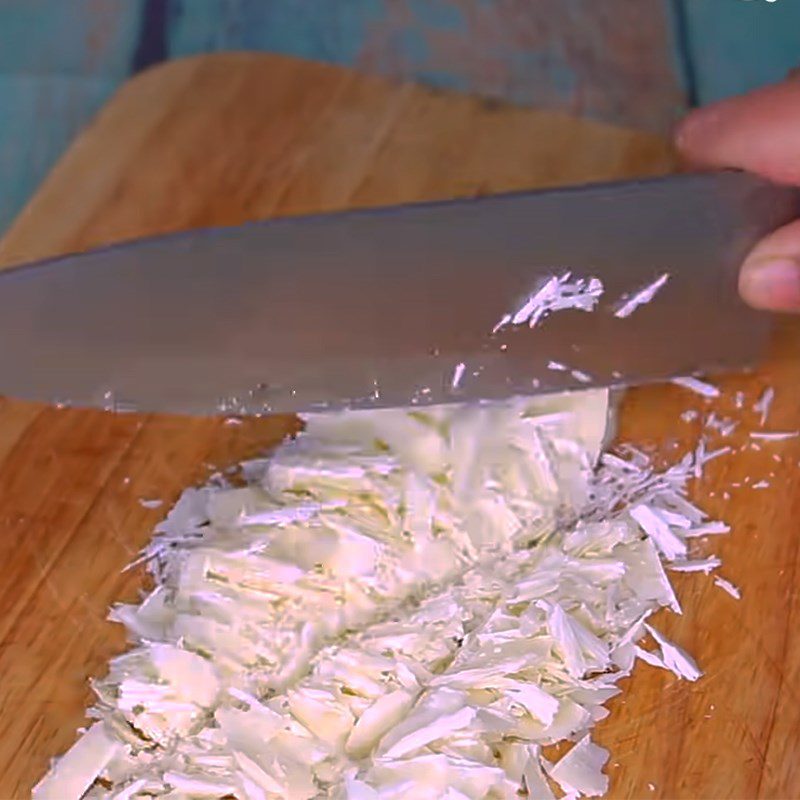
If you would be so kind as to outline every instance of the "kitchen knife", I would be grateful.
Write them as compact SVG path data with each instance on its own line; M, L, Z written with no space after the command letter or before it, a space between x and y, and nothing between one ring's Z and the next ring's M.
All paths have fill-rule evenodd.
M0 278L0 393L73 405L196 413L250 413L437 403L661 380L672 376L740 367L757 360L768 332L769 317L746 308L736 294L736 272L745 254L761 236L800 214L797 193L739 172L677 176L258 222L238 227L194 231L138 241L7 270ZM603 286L595 311L560 310L531 324L516 313L549 278L570 274L567 282L597 278ZM623 317L615 315L626 300L661 277L663 284L652 300Z

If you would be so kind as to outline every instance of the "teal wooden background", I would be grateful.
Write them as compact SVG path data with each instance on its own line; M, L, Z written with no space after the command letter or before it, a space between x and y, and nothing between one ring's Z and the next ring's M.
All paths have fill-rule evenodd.
M542 107L557 108L605 120L665 132L690 104L713 100L778 79L800 62L800 0L0 0L0 231L14 217L68 143L128 75L164 60L189 54L227 50L273 51L355 66L365 70Z

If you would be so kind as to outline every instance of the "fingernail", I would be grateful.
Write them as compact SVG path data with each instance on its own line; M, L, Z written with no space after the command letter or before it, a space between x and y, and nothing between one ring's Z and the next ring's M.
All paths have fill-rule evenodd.
M782 257L762 258L744 264L741 272L739 282L740 293L746 302L757 308L779 311L800 312L800 258Z

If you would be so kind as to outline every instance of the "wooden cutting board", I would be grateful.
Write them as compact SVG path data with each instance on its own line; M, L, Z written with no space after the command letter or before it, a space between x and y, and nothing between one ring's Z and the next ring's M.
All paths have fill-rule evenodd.
M0 259L7 264L133 237L206 225L230 224L275 215L479 194L520 188L661 173L674 167L668 145L652 136L561 116L403 85L392 85L342 69L274 56L220 55L171 63L142 74L123 88L61 161L0 245ZM90 697L86 680L126 646L119 628L103 621L109 604L137 597L143 574L121 573L179 491L215 470L270 446L295 424L286 417L226 426L217 420L59 410L6 400L0 406L0 797L25 797L52 757L71 745ZM706 508L733 523L733 533L710 544L724 559L723 574L743 589L738 603L703 576L676 576L685 614L661 616L663 628L696 655L707 676L693 685L646 666L639 666L598 734L610 751L613 798L800 798L800 524L800 441L767 444L712 463L694 492ZM753 376L728 378L718 409L754 425L749 407L768 383L778 390L769 428L800 428L800 333L797 326L783 326L767 364ZM710 409L702 399L674 386L631 391L622 413L622 435L673 455L696 440L701 424L678 419L686 408ZM734 409L734 391L746 392L745 410ZM769 489L757 490L749 486L772 473ZM141 499L164 499L161 509L144 508ZM749 484L725 489L751 475Z

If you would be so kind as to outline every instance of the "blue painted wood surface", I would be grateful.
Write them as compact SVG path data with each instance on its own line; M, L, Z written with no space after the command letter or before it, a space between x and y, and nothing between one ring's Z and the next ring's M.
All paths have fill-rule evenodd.
M445 0L0 0L0 231L14 217L70 140L129 74L162 60L182 55L232 49L272 51L356 66L362 69L537 106L555 108L624 124L666 131L692 97L704 102L778 78L800 58L800 0Z
M681 0L685 21L686 36L685 47L690 58L695 93L699 102L706 103L743 92L782 79L790 70L800 66L800 0Z
M138 38L144 4L138 0L111 2L104 0L70 0L66 2L38 0L3 0L0 4L0 232L9 224L69 142L129 74L133 48Z

